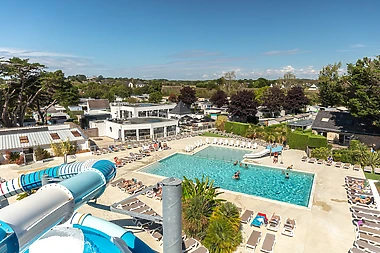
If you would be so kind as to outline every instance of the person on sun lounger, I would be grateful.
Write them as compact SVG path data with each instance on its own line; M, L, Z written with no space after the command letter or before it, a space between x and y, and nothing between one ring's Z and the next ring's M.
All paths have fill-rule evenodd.
M354 203L361 202L359 203L366 204L370 204L372 201L372 197L366 196L368 197L362 196L358 196L360 197L356 197L354 200Z
M291 165L287 167L287 170L292 170L293 169L293 165Z

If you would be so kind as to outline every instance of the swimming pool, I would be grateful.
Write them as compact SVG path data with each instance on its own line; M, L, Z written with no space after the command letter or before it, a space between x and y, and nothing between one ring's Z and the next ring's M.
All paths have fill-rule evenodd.
M194 155L179 154L175 154L151 165L141 171L167 177L176 177L181 179L185 176L190 179L201 178L202 175L207 176L214 180L216 185L223 189L261 197L293 204L306 207L308 206L314 178L314 174L291 171L289 179L286 179L282 169L256 165L254 166L250 165L247 169L236 166L231 162L227 162L214 155L213 159L203 157L209 153L215 155L216 148L211 146ZM239 168L241 172L240 180L233 180L232 176ZM222 148L228 150L219 152L237 152L238 149L226 148ZM241 159L240 154L235 160Z
M232 162L238 160L242 160L244 155L252 152L252 150L245 149L231 148L216 146L210 146L206 148L195 153L194 156L202 157L206 158L223 160Z

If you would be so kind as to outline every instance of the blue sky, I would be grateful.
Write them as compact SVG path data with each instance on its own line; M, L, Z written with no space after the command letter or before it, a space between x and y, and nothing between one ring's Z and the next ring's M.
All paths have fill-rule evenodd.
M42 63L48 66L50 70L61 69L68 75L79 74L119 77L182 79L194 80L199 79L216 79L228 71L235 70L238 78L254 78L263 77L275 79L290 71L294 72L297 77L316 78L320 69L327 64L340 61L345 64L366 56L371 57L380 54L380 23L378 16L380 1L326 0L313 1L283 0L260 1L252 0L207 0L143 0L139 1L119 0L108 1L100 0L75 0L56 1L46 0L24 1L3 0L1 10L2 26L0 38L0 55L5 57L18 56Z

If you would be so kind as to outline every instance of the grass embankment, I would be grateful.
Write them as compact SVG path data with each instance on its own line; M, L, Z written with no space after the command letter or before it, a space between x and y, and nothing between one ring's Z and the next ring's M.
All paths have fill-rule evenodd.
M366 178L369 179L376 180L380 180L380 174L370 173L366 173L366 172L364 173Z
M211 137L218 137L225 138L225 136L218 134L207 132L206 132L202 134L202 136Z

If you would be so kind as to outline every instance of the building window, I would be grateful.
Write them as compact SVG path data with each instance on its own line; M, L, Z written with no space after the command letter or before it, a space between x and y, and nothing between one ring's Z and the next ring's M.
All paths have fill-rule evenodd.
M75 136L73 137L81 137L81 134L76 130L70 132Z
M50 133L51 138L54 140L60 140L60 138L58 134L56 133Z
M20 143L29 143L28 136L21 136L19 137Z

